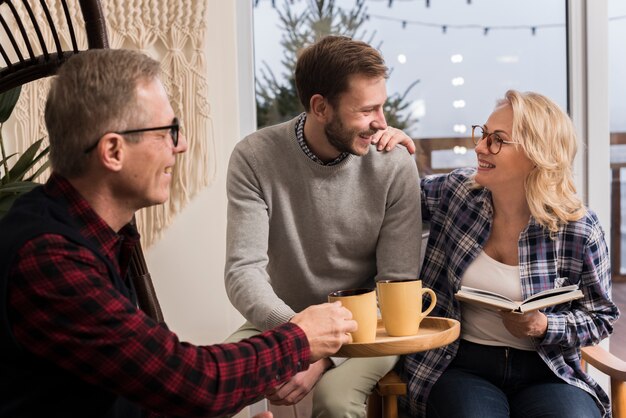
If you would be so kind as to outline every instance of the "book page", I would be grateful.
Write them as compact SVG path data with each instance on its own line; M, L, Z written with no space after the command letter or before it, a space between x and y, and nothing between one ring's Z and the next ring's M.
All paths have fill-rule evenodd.
M582 291L575 285L574 285L539 293L529 298L520 306L519 311L522 312L527 312L544 308L546 307L560 304L584 297Z
M482 306L493 309L513 310L519 307L519 302L516 302L500 294L480 289L470 288L472 287L461 286L461 289L455 295L458 300L471 303L476 303Z
M525 299L523 303L527 303L536 300L548 297L555 295L558 295L570 292L570 291L574 291L578 289L578 285L571 285L563 287L545 290L532 295L529 298Z
M497 300L505 301L511 303L516 303L516 302L505 296L497 293L486 290L474 288L466 286L461 286L460 291L470 294L476 294L474 295L490 298Z
M485 290L462 286L455 296L460 301L477 304L490 309L508 310L520 312L527 312L566 302L583 297L582 291L578 290L578 285L571 285L558 288L550 289L534 294L522 302L514 301L500 294Z

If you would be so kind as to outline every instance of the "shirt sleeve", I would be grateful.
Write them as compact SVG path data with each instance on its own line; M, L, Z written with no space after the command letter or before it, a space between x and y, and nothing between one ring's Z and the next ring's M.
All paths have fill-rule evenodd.
M557 344L568 347L579 347L597 344L612 333L614 321L619 317L618 309L611 299L611 274L608 248L604 238L604 232L594 216L594 224L584 233L587 235L579 263L582 265L579 284L584 296L583 298L572 302L570 310L563 310L547 313L548 327L546 334L540 343L544 345Z
M449 182L450 174L438 174L434 175L430 175L425 177L420 180L421 204L421 213L423 222L429 222L436 211L440 204Z
M222 344L200 347L179 341L176 335L147 316L111 285L105 265L89 251L74 244L59 236L45 235L27 243L19 252L17 262L12 269L8 290L10 319L15 340L23 348L64 368L90 384L94 384L132 400L145 408L165 415L188 416L211 416L235 412L271 388L289 379L295 374L309 367L310 350L306 335L297 325L289 323L235 344Z

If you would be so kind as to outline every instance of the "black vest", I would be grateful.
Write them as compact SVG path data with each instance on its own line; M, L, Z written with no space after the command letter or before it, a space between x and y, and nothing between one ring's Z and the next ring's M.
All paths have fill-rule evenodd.
M128 287L110 262L100 254L95 245L83 237L68 212L66 202L56 201L46 195L41 185L18 199L10 211L0 222L0 417L48 417L130 418L141 417L140 407L113 393L85 382L47 360L33 355L15 341L9 321L7 293L8 273L14 262L17 252L28 240L46 233L60 234L77 245L89 249L107 265L109 276L115 288L131 300L136 301L134 289Z

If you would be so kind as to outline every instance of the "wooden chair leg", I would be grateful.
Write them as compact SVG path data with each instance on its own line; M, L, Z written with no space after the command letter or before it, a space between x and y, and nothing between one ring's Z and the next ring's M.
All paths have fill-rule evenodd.
M382 410L383 412L383 418L398 418L397 397L396 395L388 395L383 398L383 406Z
M612 413L614 418L620 418L626 416L626 382L615 379L611 379L611 391Z
M403 382L398 374L392 370L379 380L373 392L368 399L368 418L398 418L397 396L406 395L407 391L406 383Z
M381 397L376 388L375 388L373 392L369 395L367 402L367 418L382 418L383 402Z

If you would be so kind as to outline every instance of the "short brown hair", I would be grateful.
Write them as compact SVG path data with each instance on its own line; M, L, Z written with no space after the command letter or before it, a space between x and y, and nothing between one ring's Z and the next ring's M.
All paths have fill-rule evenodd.
M388 78L388 69L380 52L366 43L343 36L327 36L301 51L297 61L295 72L295 82L299 98L306 111L310 111L310 100L313 95L320 94L335 106L340 95L348 90L348 83L350 76L357 74L373 78L381 77Z
M118 49L96 49L81 52L69 59L61 68L52 81L45 108L45 120L50 142L50 160L53 171L69 178L80 175L84 172L88 160L84 150L107 132L123 130L128 128L129 123L140 124L145 116L137 104L137 88L141 81L150 81L159 77L160 73L159 62L138 51Z

